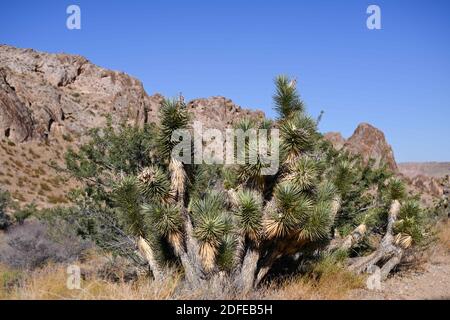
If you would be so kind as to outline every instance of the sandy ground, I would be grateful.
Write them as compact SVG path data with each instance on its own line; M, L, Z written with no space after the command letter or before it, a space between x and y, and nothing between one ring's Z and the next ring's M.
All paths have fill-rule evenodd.
M366 289L354 291L351 295L351 299L390 300L409 300L444 299L450 300L450 250L440 248L430 252L430 256L429 261L420 266L418 269L393 275L384 282L380 291L371 291Z

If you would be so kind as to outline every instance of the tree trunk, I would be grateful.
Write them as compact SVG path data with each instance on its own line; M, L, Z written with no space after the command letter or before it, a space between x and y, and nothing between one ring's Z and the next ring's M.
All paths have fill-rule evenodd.
M400 247L395 245L394 242L393 227L400 209L400 202L396 200L392 202L391 207L390 208L386 233L382 240L378 249L368 256L354 259L349 268L351 270L357 273L361 273L367 271L380 262L387 261L381 268L381 280L386 279L392 269L400 263L403 253L403 249Z
M154 253L149 243L143 237L139 237L137 241L137 244L140 254L144 257L148 264L152 272L155 279L155 280L159 281L163 279L163 272L155 258Z
M326 249L325 251L331 252L337 250L348 250L350 249L361 241L364 237L367 231L367 226L364 224L360 224L359 226L352 231L349 235L342 239L334 239Z
M183 207L183 212L184 218L186 250L185 252L180 252L179 256L182 263L184 269L187 282L193 287L199 287L203 281L204 276L204 272L200 256L200 247L198 243L193 234L193 229L191 220L187 211Z
M249 248L245 254L240 273L239 285L244 293L248 292L254 287L255 279L255 275L260 254L258 250L253 248Z

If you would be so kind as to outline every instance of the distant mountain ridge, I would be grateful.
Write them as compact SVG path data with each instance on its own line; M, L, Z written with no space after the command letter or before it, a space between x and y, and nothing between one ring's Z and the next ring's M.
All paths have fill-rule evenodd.
M415 176L421 175L429 177L433 177L438 178L445 177L446 175L450 175L450 162L407 162L398 164L399 170L402 174L410 178L417 177Z

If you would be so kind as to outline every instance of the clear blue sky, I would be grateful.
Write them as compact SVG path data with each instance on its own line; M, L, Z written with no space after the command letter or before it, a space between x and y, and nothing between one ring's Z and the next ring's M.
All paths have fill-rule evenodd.
M142 80L149 95L158 92L172 97L181 91L187 99L217 95L229 97L243 107L263 109L269 117L274 115L272 109L273 77L281 73L298 77L298 86L311 114L316 117L322 109L326 112L320 126L321 131L340 131L348 137L360 122L368 122L383 130L393 147L398 161L450 161L450 1L446 0L382 0L238 1L233 0L145 1L62 1L28 1L17 0L4 2L0 6L0 43L52 52L63 52L83 55L93 62L104 67L126 72ZM380 5L382 14L382 30L371 31L366 28L366 8L371 4ZM70 31L66 27L66 7L74 3L81 7L82 29Z

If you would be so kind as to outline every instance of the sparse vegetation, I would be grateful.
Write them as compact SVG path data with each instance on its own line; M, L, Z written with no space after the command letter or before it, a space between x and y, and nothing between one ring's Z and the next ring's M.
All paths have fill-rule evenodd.
M60 221L59 220L57 228L49 228L48 223L34 219L28 219L20 225L15 225L9 228L0 246L0 263L11 268L32 270L41 267L50 262L72 262L77 260L90 246L88 242L84 241L78 237L72 227Z

